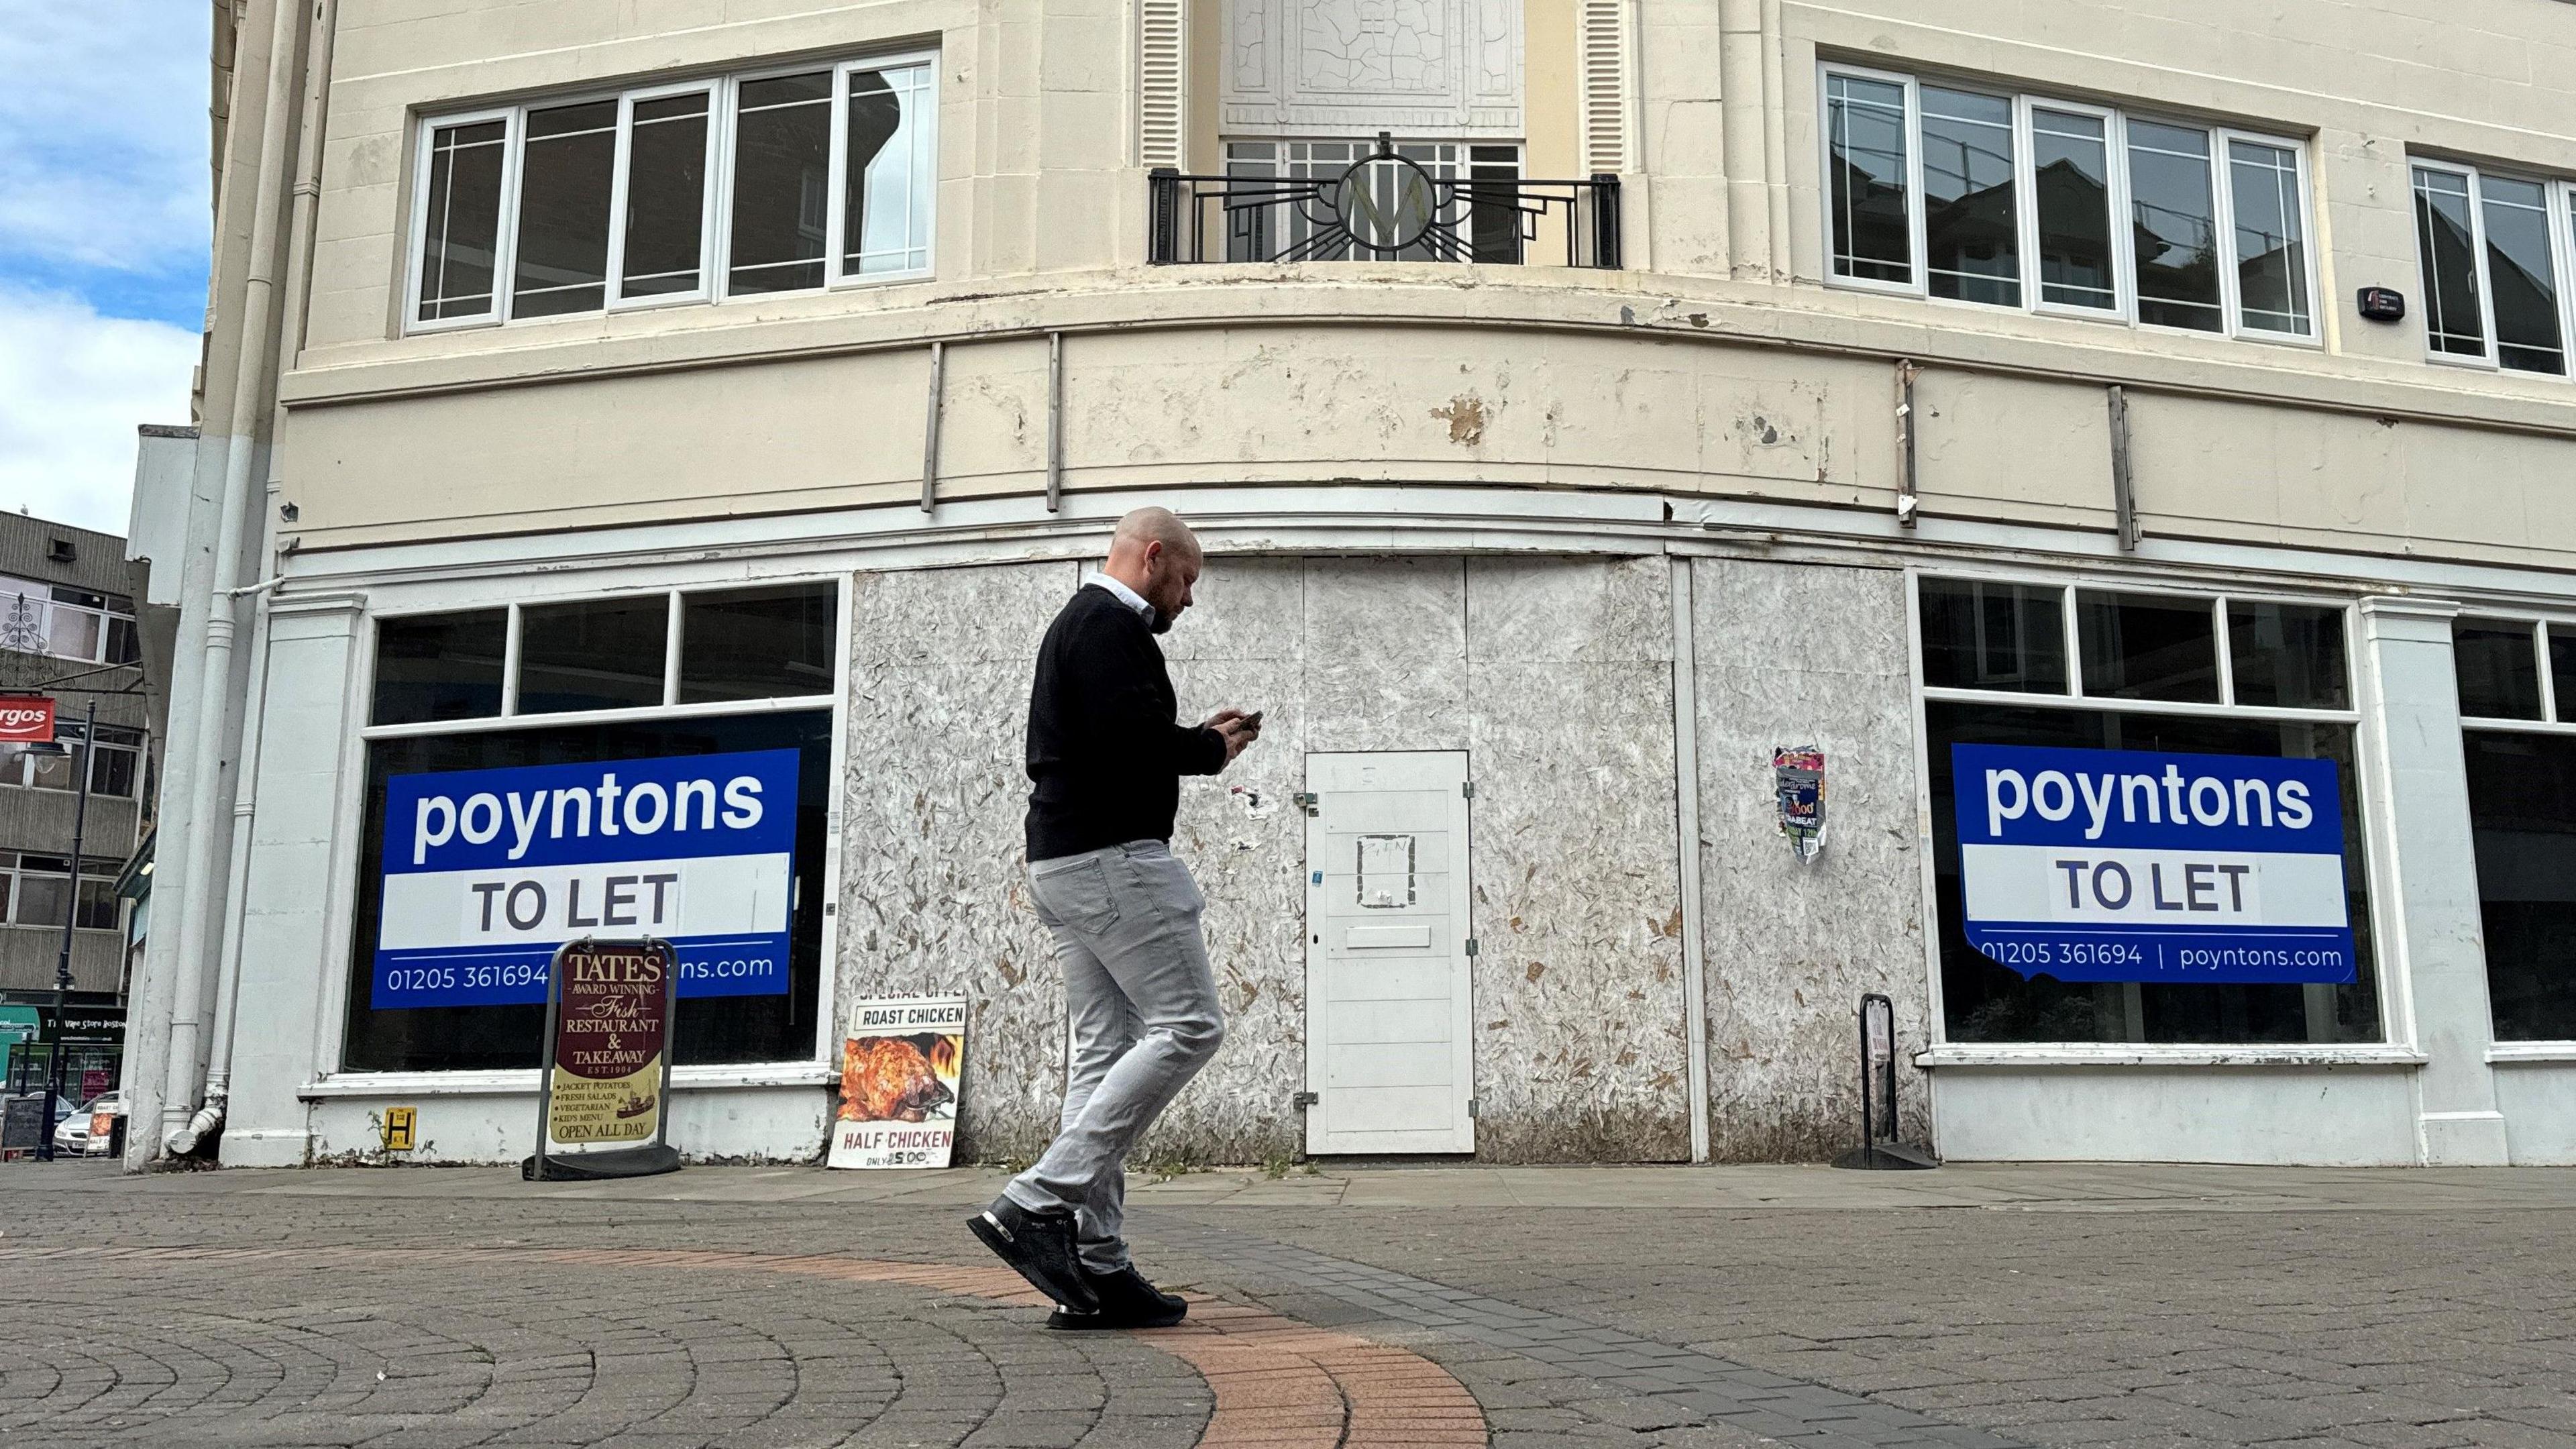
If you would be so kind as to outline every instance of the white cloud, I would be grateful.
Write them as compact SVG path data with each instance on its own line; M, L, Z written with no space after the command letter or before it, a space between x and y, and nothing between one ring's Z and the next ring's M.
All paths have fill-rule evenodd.
M104 317L79 300L0 288L0 509L28 511L57 521L117 534L127 531L138 424L189 422L189 382L200 351L196 334L159 322Z
M141 271L194 264L205 248L208 229L207 96L210 10L204 0L79 0L11 6L0 36L0 205L0 271L9 258Z

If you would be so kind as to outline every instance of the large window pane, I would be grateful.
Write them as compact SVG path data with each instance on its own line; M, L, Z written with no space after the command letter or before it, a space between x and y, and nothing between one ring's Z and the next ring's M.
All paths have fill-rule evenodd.
M745 82L739 87L733 158L729 290L738 295L818 288L824 283L832 72L820 72Z
M2543 719L2534 631L2530 625L2510 622L2462 620L2454 625L2455 666L2461 714L2470 718Z
M2562 626L2551 626L2548 632L2548 644L2557 720L2576 723L2576 632ZM5 769L0 769L0 782L7 778Z
M506 630L506 610L495 609L451 614L381 620L378 624L376 669L370 721L379 725L493 716L500 714Z
M2499 364L2506 369L2558 374L2565 372L2552 240L2543 185L2533 182L2485 177L2479 182L2486 242L2486 259Z
M636 101L632 109L621 296L631 298L693 293L702 287L709 96L701 92Z
M2576 1039L2576 738L2475 730L2463 734L2494 1035L2508 1041Z
M18 879L18 893L13 920L19 925L47 925L59 927L67 910L69 877L62 875L21 874Z
M1925 86L1920 91L1927 247L1926 267L1929 290L1935 296L2010 306L2021 306L2012 114L2010 100Z
M2191 718L1933 701L1926 703L1943 998L1949 1040L1960 1042L2356 1043L2381 1041L2367 882L2364 818L2358 793L2353 726L2212 717ZM2355 981L2337 985L2066 982L2044 972L2027 978L1978 952L1962 931L1962 879L1951 748L1962 742L2333 760L2336 765L2345 833L2343 858L2347 908L2357 955Z
M2103 120L2095 116L2033 108L2032 121L2041 300L2046 303L2110 311L2118 306L2109 189L2109 153Z
M57 603L51 607L47 632L49 652L58 657L87 661L98 660L103 626L103 616L81 608Z
M2296 151L2240 139L2229 144L2235 263L2239 284L2240 325L2248 329L2306 336L2312 331Z
M690 594L683 597L680 703L829 693L834 676L833 655L836 627L837 585L824 583L711 594Z
M2474 357L2485 356L2484 330L2476 271L2477 262L2468 180L2461 175L2418 167L2413 175L2428 342L2434 352Z
M1464 230L1470 260L1483 263L1518 264L1523 260L1522 215L1518 208L1519 150L1513 146L1474 146L1469 149L1468 216Z
M821 710L702 719L593 724L575 728L535 728L378 740L369 744L343 1057L349 1070L449 1070L531 1068L537 1063L545 1009L542 1004L381 1008L375 1006L373 956L381 937L382 853L389 776L427 771L577 764L599 761L779 749L799 751L787 992L761 995L683 995L676 1008L674 1058L680 1064L811 1060L818 1047L824 851L833 791L830 763L831 714Z
M124 749L102 747L92 750L90 788L93 794L118 798L131 798L135 792L135 783L140 757L137 752Z
M2133 119L2127 125L2133 239L2140 322L2209 331L2223 331L2216 226L2208 132Z
M2228 606L2230 651L2236 704L2249 706L2332 709L2350 708L2345 649L2344 613L2341 609L2252 601L2231 601Z
M2219 695L2213 612L2206 600L2079 591L2077 601L2078 631L2084 693L2092 697L2217 703Z
M1925 682L1932 687L1998 689L2035 693L2066 693L2068 686L2064 644L2062 588L1984 581L1924 579L1919 587Z
M523 715L662 704L668 625L668 597L658 594L633 598L522 608L517 708Z
M930 78L928 67L911 66L885 70L851 71L848 81L843 271L847 275L924 270L928 265L929 188L932 171L928 101Z
M73 792L78 788L79 774L85 749L81 744L72 743L55 750L29 752L29 784L39 789Z
M514 318L599 310L604 306L618 102L603 101L528 111L522 156L511 307Z
M110 930L117 928L119 909L112 880L84 874L79 883L77 929Z
M417 317L424 321L483 316L492 312L507 122L496 120L433 129L425 190L425 217Z
M1829 150L1832 270L1836 276L1903 284L1912 282L1904 87L1891 83L1833 73L1827 77L1827 120Z

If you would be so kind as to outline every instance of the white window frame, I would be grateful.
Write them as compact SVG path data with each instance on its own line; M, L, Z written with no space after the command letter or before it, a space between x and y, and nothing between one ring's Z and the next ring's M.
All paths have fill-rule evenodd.
M2533 719L2460 715L2461 732L2499 733L2564 737L2576 735L2576 720L2563 715L2558 707L2550 645L2552 627L2576 635L2576 615L2535 615L2521 608L2494 612L2465 610L2455 622L2501 626L2527 625L2536 653L2541 716ZM2487 1061L2576 1061L2576 1039L2541 1039L2490 1040L2487 1050ZM2483 942L2481 971L2493 969L2484 959Z
M22 599L33 609L35 625L44 637L46 647L39 652L42 657L90 664L113 664L109 656L113 623L121 619L131 628L140 628L135 615L52 598L53 584L14 576L0 576L0 617L5 617L14 601ZM89 615L98 621L96 646L90 654L70 654L53 649L53 617L60 610Z
M2510 167L2490 168L2436 157L2410 155L2407 199L2414 224L2420 296L2425 297L2423 343L2428 362L2542 381L2576 382L2576 275L2576 183ZM2503 367L2496 323L2485 221L2485 183L2488 178L2541 186L2550 247L2563 370L2556 374ZM2424 269L2424 233L2417 205L2415 175L2419 170L2447 175L2465 182L2471 223L2471 246L2483 350L2479 355L2445 352L2435 347L2431 336L2433 279Z
M2147 110L2126 110L1931 76L1932 85L2009 101L2013 109L2015 223L2022 301L2016 306L1930 294L1920 91L1927 78L1828 60L1819 64L1817 97L1819 186L1825 282L1829 287L1917 298L1937 304L2114 323L2165 335L2215 337L2323 349L2323 335L2310 146L2299 138ZM2218 244L2221 328L2213 331L2141 321L2136 281L2127 126L2132 119L2199 131L2209 136L2212 215ZM1836 75L1901 86L1905 96L1910 282L1901 283L1840 275L1835 269L1831 207L1832 147L1830 79ZM2104 120L2116 310L2041 302L2033 115L2035 109L2096 117ZM2233 196L2232 145L2240 141L2289 151L2295 160L2308 331L2296 333L2246 325L2243 315Z
M2388 810L2376 762L2381 750L2360 707L2366 689L2357 602L2353 597L2167 583L2093 573L2052 573L1961 565L1911 566L1905 572L1909 672L1913 691L1916 804L1921 821L1934 819L1927 706L1948 703L2128 714L2339 724L2353 730L2355 795L2361 815L2362 859L2346 865L2362 874L2369 907L2379 1040L2347 1043L1953 1042L1948 1033L1937 866L1927 823L1919 867L1929 1014L1927 1065L2133 1063L2197 1064L2217 1059L2238 1064L2397 1063L2420 1061L2411 1015L2403 1013L2396 983L2405 970L2382 860L2381 834ZM2062 693L1930 686L1924 672L1921 588L1925 580L2023 586L2054 591L2059 598L2068 684ZM2206 603L2212 615L2220 703L2125 699L2085 693L2076 597L2080 592L2165 597ZM2348 706L2342 710L2236 704L2227 608L2233 602L2272 603L2335 610L2342 620Z
M0 912L0 925L20 929L60 931L63 924L59 917L48 920L21 920L18 914L23 898L23 881L30 876L51 880L69 880L74 906L74 931L98 934L121 932L124 924L123 901L114 894L115 871L113 867L84 867L84 861L63 856L73 867L69 878L56 872L28 869L24 863L28 855L49 855L53 852L15 850L7 852L13 859L0 866L0 876L8 877L5 912ZM81 925L77 920L80 881L100 881L108 893L115 919L109 926Z
M734 189L732 159L739 88L744 83L821 71L830 74L829 159L826 172L824 280L822 287L743 294L770 299L926 280L937 276L937 198L939 187L939 70L937 50L914 50L791 64L621 89L596 89L535 97L510 105L422 116L417 121L401 333L415 335L483 327L532 325L675 305L729 302L730 212ZM617 101L603 308L522 318L512 316L527 113L608 100ZM624 296L624 252L635 104L695 92L708 96L706 190L701 219L701 284L691 292ZM846 201L848 84L853 72L921 67L928 82L916 91L909 223L917 217L924 240L924 266L895 270L852 273L843 265ZM425 320L420 317L433 143L438 131L497 120L504 124L492 304L483 314Z

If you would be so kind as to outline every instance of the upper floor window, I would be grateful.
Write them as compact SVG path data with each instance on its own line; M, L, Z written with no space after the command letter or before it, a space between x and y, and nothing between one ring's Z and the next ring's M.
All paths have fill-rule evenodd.
M930 272L936 122L930 57L855 61L545 101L431 119L422 125L413 226L410 331L810 289L925 275Z
M133 604L129 597L0 576L0 648L86 663L124 664L140 659Z
M1828 271L1837 283L1980 304L2238 336L2315 341L2313 258L2304 234L2308 207L2302 145L2294 140L2128 114L2097 106L1936 85L1907 76L1830 65L1823 75Z
M2434 359L2561 376L2568 373L2566 315L2570 188L2567 184L2487 174L2469 166L2418 160L2412 170L2428 347Z

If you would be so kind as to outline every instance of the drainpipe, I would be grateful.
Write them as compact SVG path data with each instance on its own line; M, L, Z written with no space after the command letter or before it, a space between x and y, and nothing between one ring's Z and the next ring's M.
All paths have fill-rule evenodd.
M224 1122L228 1106L230 1060L234 1044L246 910L247 878L268 674L269 631L267 621L272 591L283 582L285 551L276 535L282 479L283 402L276 402L270 420L271 447L262 510L263 552L271 577L236 591L253 596L252 641L224 904L222 946L202 1106L168 1142L173 1154L190 1154ZM311 244L328 99L327 80L335 31L332 0L315 6L314 32L309 51L286 274L291 283L286 293L276 361L279 377L290 369L304 342L310 293Z
M266 192L283 173L305 38L306 0L275 0L259 159L251 184L262 189L254 209L231 406L202 667L193 707L195 771L186 822L189 866L181 893L176 971L161 1124L164 1149L176 1155L203 1140L190 1119L197 1087L196 1064L205 1033L208 930L217 909L208 855L216 841L231 666L256 432L269 406L264 398L276 339L273 302L280 259L278 207ZM248 762L236 761L237 777Z

